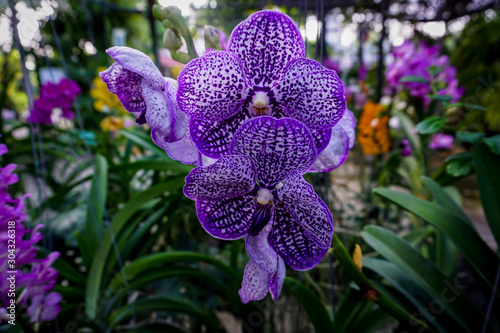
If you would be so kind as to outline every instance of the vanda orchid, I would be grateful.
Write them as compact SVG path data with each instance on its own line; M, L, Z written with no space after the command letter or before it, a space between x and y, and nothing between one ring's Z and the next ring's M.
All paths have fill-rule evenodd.
M324 68L320 63L305 58L305 45L299 30L291 19L284 14L273 11L262 11L253 14L234 29L230 37L227 52L221 51L210 52L200 58L192 60L181 72L178 79L179 87L177 98L180 108L191 117L189 127L192 138L199 151L208 157L217 158L228 153L231 138L245 120L267 114L276 118L289 117L299 120L307 126L314 138L319 153L330 143L333 128L342 117L346 106L343 85L335 71ZM343 147L349 145L343 131L337 131L343 135L334 139L332 143ZM336 148L337 151L341 150L345 156L348 151Z
M197 214L204 229L214 237L228 240L232 240L247 236L246 247L251 260L247 266L240 294L243 302L262 299L269 289L274 299L279 295L285 275L284 263L296 270L308 270L320 262L330 246L333 234L333 223L331 213L312 188L302 177L316 160L317 152L313 138L306 126L297 120L289 118L276 119L267 115L246 121L233 137L228 154L222 157L215 163L209 166L195 168L186 178L184 192L186 196L196 201Z

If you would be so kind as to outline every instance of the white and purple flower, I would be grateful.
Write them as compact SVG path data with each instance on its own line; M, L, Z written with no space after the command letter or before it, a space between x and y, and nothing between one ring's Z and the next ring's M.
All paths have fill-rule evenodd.
M217 162L209 166L195 168L186 178L184 192L186 196L196 201L197 214L204 229L215 238L232 240L247 236L246 247L251 260L247 266L240 294L244 302L261 299L266 295L269 287L274 298L278 297L284 278L284 264L296 270L308 270L320 262L330 246L333 234L333 222L331 214L327 207L302 176L310 169L317 157L317 152L314 140L307 127L299 121L289 118L276 119L267 115L246 121L233 136L227 155L222 156Z
M305 45L299 30L291 19L284 14L273 11L263 11L253 14L234 29L230 37L227 52L220 51L211 52L191 61L179 75L177 100L181 109L191 117L189 126L192 139L201 153L212 158L217 158L228 153L232 136L245 121L251 118L264 115L272 116L276 118L289 117L299 120L306 125L313 135L317 149L321 152L329 144L332 134L332 129L342 117L346 106L343 85L335 71L324 68L320 63L305 58ZM342 135L335 142L346 140Z

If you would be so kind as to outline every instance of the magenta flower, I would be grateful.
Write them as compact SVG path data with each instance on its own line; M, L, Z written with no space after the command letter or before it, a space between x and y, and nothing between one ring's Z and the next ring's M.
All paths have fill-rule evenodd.
M204 229L212 236L221 239L232 240L247 236L246 247L252 261L248 264L240 295L245 303L265 296L264 290L270 289L275 299L280 292L284 271L281 261L296 270L308 270L321 261L330 246L333 233L333 222L329 210L302 176L312 165L316 159L317 153L314 140L307 127L299 121L289 118L276 119L267 115L246 121L233 137L228 153L210 166L194 168L186 178L184 192L186 196L196 201L197 214Z
M311 131L319 151L323 150L330 140L332 127L339 121L345 111L345 101L342 83L335 72L326 69L316 61L305 59L305 46L299 31L292 20L286 15L272 11L262 11L253 14L235 28L230 37L227 52L219 51L210 52L188 63L179 76L179 88L177 98L180 108L191 117L189 126L192 139L201 153L212 158L218 158L228 152L232 137L239 127L248 119L264 115L272 116L276 118L289 117L302 121Z
M57 280L57 271L51 266L60 253L54 252L42 259L36 259L36 245L42 238L38 231L43 225L38 225L31 231L25 228L24 223L26 216L24 212L24 200L28 195L18 198L12 198L8 192L8 187L18 181L17 175L13 173L16 165L10 164L0 169L0 254L0 302L1 308L5 308L10 302L10 298L7 292L10 283L7 279L12 273L7 272L12 270L16 271L16 285L22 292L18 296L16 302L28 307L27 312L33 322L40 322L54 319L60 309L57 304L61 300L50 294L44 295L53 288ZM8 239L12 239L8 230L15 230L15 266L11 268L7 254L9 254ZM0 156L7 152L5 145L0 145ZM40 311L39 310L43 298L45 300Z
M404 139L400 141L402 146L401 155L402 157L406 157L412 154L412 148L410 143L408 139Z
M449 150L453 149L454 145L453 146L454 138L452 135L438 133L433 136L428 146L431 149L440 149Z
M393 54L394 58L394 62L388 66L386 74L386 80L390 87L395 88L398 92L403 88L409 91L411 96L418 98L423 100L425 105L429 105L432 99L426 96L432 94L431 85L425 82L400 82L401 78L409 75L422 77L428 81L436 81L439 89L438 95L448 95L452 97L451 103L457 102L464 93L464 88L458 88L458 79L456 79L456 68L450 65L448 56L439 56L439 49L435 46L428 48L424 42L419 44L418 49L411 41L405 41L402 45L394 49ZM439 73L435 77L431 75L430 70L432 67L440 69Z
M46 124L52 124L51 116L52 114L52 110L56 108L61 108L63 118L74 119L74 114L71 109L71 108L77 96L81 91L81 90L77 83L71 80L65 78L56 84L49 82L40 87L40 95L38 99L34 101L33 109L31 111L28 121L35 123Z

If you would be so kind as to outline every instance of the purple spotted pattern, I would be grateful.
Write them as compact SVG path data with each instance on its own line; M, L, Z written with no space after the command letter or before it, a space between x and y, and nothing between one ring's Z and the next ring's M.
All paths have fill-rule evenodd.
M317 150L321 152L328 144L330 137L330 130L341 118L345 109L345 101L342 83L335 72L324 68L317 62L305 59L305 47L301 34L291 19L284 14L273 11L262 11L254 14L235 28L231 35L227 52L211 52L187 64L179 76L179 87L177 100L182 110L192 117L190 128L195 145L204 155L216 158L228 153L230 140L246 118L268 115L278 118L289 117L301 120L313 133ZM265 108L257 107L255 98L259 95L264 95Z
M350 149L354 146L355 139L355 135L356 120L353 114L350 110L346 110L342 118L332 129L331 139L326 147L319 155L309 171L312 172L327 172L335 169L344 163L347 158Z
M246 247L252 261L247 265L240 295L243 302L261 299L270 291L274 299L279 295L285 273L285 264L296 270L306 270L313 267L322 260L331 243L333 232L333 222L330 212L302 176L316 160L317 154L313 138L307 127L299 121L291 118L278 119L266 116L249 119L243 124L233 137L229 153L210 166L196 168L187 176L184 191L186 196L196 201L197 214L203 227L208 233L217 238L231 240L247 236ZM260 222L259 217L263 208L270 212L270 219L268 223L257 228L257 233L249 234L249 230L254 229ZM267 201L261 201L263 192Z

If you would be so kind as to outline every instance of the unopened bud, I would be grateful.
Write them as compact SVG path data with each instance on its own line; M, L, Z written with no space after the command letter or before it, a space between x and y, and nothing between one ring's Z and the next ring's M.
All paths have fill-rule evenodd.
M165 8L166 15L166 19L170 22L171 27L175 28L182 37L186 38L190 35L188 26L186 21L182 15L181 11L175 6L169 6Z
M153 15L157 20L162 21L166 18L166 14L164 10L160 5L156 4L154 4L152 9Z
M182 45L183 44L181 38L175 32L170 29L166 29L166 30L163 36L163 42L164 46L172 52L174 52L178 50Z
M353 255L353 260L355 264L361 272L363 265L362 251L359 245L355 243L355 247Z
M204 27L204 31L205 49L209 49L212 48L216 50L222 50L222 48L220 42L220 37L217 29L212 26L208 25Z

